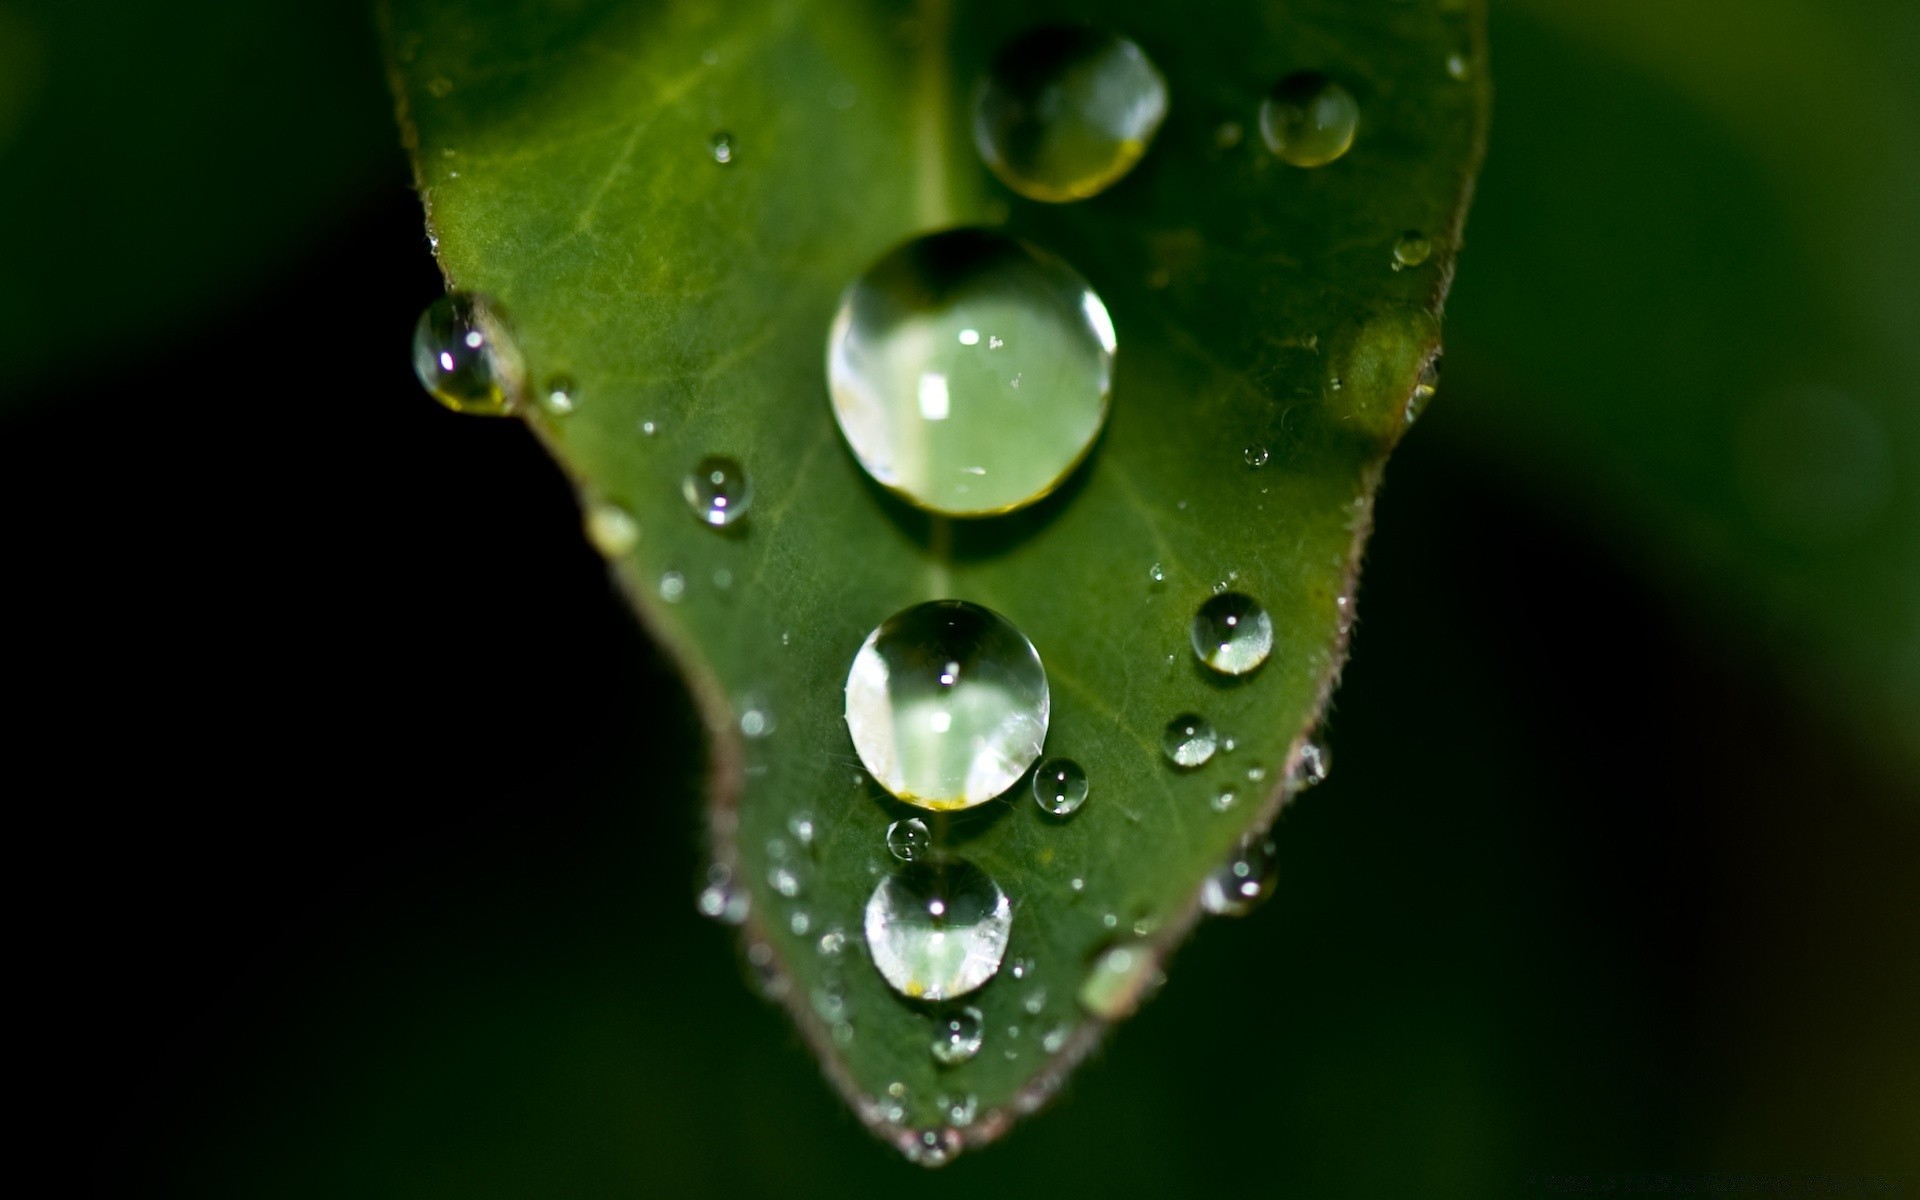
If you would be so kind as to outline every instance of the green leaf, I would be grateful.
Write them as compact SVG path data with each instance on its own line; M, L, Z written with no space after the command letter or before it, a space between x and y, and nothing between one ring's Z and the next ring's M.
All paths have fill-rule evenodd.
M403 122L449 286L491 294L510 315L536 394L556 375L573 381L575 411L558 416L527 399L536 426L578 482L590 523L616 505L639 536L612 563L654 633L678 656L712 731L714 862L750 892L749 957L769 992L784 1000L830 1077L876 1133L934 1160L954 1145L986 1143L1052 1093L1155 977L1165 956L1187 934L1203 881L1249 835L1266 828L1345 658L1361 547L1384 457L1403 431L1420 372L1438 351L1438 320L1484 130L1487 91L1477 12L1399 4L461 4L396 0L387 28ZM1051 250L1080 270L1104 299L1119 331L1112 420L1087 464L1054 497L1009 518L959 522L932 518L887 498L860 471L838 436L822 367L826 331L843 288L883 251L916 232L968 224L997 226ZM1093 792L1070 820L1045 817L1023 781L1002 799L943 820L947 847L986 869L1014 903L1009 966L969 1001L987 1014L985 1049L952 1069L929 1054L935 1019L928 1008L898 999L864 958L861 911L890 865L882 835L910 814L861 774L842 719L843 690L854 651L876 624L909 604L954 596L990 606L1028 634L1044 660L1053 695L1047 750L1085 764ZM972 83L1006 39L1041 21L1095 16L1138 42L1162 69L1172 104L1145 159L1110 190L1079 204L1020 199L992 178L970 141ZM1258 104L1283 76L1313 68L1342 82L1361 109L1354 148L1331 166L1302 171L1278 161L1258 135ZM1210 676L1187 643L1192 613L1228 582L1266 604L1276 624L1272 658L1235 683ZM694 520L680 494L685 474L705 455L741 461L755 481L756 507L741 526L718 532ZM1235 748L1180 773L1163 757L1161 732L1185 710L1207 715ZM1097 1017L1079 1001L1096 957L1126 939L1133 971L1092 991ZM1397 269L1394 247L1407 230L1432 239L1431 259ZM954 1125L954 1105L974 1110L935 1155L914 1132ZM737 719L749 705L775 722L771 734L744 740ZM790 899L768 884L769 873L793 869L801 889ZM823 935L848 939L840 955L822 954Z

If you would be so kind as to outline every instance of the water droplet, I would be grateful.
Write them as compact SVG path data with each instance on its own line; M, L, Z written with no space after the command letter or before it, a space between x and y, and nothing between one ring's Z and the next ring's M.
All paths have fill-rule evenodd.
M769 736L775 731L776 723L771 707L763 700L756 697L749 697L741 702L738 724L741 734L750 739L757 739ZM809 819L807 834L801 841L804 845L811 839L812 829ZM788 826L793 829L793 821Z
M1020 956L1013 959L1010 965L1010 971L1011 977L1017 980L1025 978L1033 969L1033 962L1029 957Z
M944 1066L955 1066L972 1059L984 1042L984 1016L978 1008L969 1006L945 1014L941 1018L931 1045L931 1051L935 1060Z
M658 431L657 425L654 421L648 420L642 422L639 428L643 435L647 437L652 437L656 435Z
M1161 563L1156 562L1151 565L1148 572L1150 581L1155 584L1159 584L1164 582L1166 578L1166 573Z
M1266 97L1259 112L1262 137L1271 151L1290 165L1309 169L1331 163L1346 153L1354 140L1359 114L1357 103L1345 88L1316 71L1302 71L1284 78Z
M820 955L827 958L837 958L843 953L847 942L845 930L835 927L824 932L817 941L817 950Z
M1267 775L1267 768L1258 764L1247 767L1246 777L1250 784L1258 784L1264 781Z
M845 1020L852 1013L842 984L838 979L831 979L818 985L811 990L810 999L814 1012L824 1021L833 1022Z
M1118 913L1108 912L1102 915L1102 922L1105 927L1109 929L1114 929L1118 927L1119 923Z
M1105 31L1078 25L1047 25L1026 32L1001 49L976 93L973 127L976 147L989 168L1011 189L1030 199L1058 203L1088 198L1114 184L1140 160L1167 113L1167 84L1157 68L1135 43Z
M414 330L413 363L421 384L445 407L461 413L496 416L510 414L524 382L524 366L501 311L487 297L472 293L451 293L436 300L424 310Z
M1210 801L1210 807L1217 812L1226 812L1237 802L1237 793L1231 788L1224 788L1215 794Z
M1044 669L1031 643L1005 618L970 602L947 600L922 603L896 614L874 630L857 653L846 686L845 718L858 756L874 779L899 799L934 810L967 808L997 797L1015 783L1040 754L1049 721L1049 693Z
M1044 1010L1047 998L1047 990L1043 987L1033 989L1022 1002L1022 1008L1028 1015L1037 1015Z
M1241 916L1249 912L1273 891L1276 873L1276 848L1274 842L1263 834L1246 840L1228 861L1209 875L1203 883L1200 896L1202 907L1208 912L1220 915Z
M576 408L577 387L572 380L565 376L558 376L549 380L541 400L542 408L551 415L562 416L571 414Z
M936 1001L958 997L982 987L998 971L1010 932L1012 913L1007 894L984 871L957 858L930 869L915 866L880 881L865 908L865 934L871 959L888 984L904 997Z
M802 885L797 871L790 864L780 863L770 867L767 876L769 886L782 896L788 898L795 898L801 893Z
M1087 798L1089 790L1088 780L1084 769L1072 759L1055 757L1047 760L1037 769L1033 779L1033 794L1040 807L1049 814L1058 817L1070 816L1080 808Z
M948 1118L954 1126L962 1128L972 1124L976 1118L978 1109L978 1097L970 1093L954 1101L945 1108Z
M1311 787L1324 781L1330 773L1331 761L1330 750L1319 740L1309 740L1302 747L1289 778L1289 790L1295 792Z
M830 1031L831 1037L836 1046L843 1048L850 1046L855 1038L855 1029L851 1022L841 1021L833 1024Z
M810 848L815 838L817 830L814 820L810 814L803 811L795 814L789 818L788 825L789 831L803 848Z
M606 558L621 558L630 552L639 541L640 530L632 516L621 507L608 503L593 505L586 515L584 529L590 543Z
M1267 660L1273 646L1273 632L1270 616L1258 602L1241 593L1225 591L1210 597L1197 611L1190 628L1190 640L1195 653L1202 663L1221 674L1238 676L1252 672Z
M659 593L662 599L669 603L677 603L683 598L686 588L685 578L680 572L671 570L662 574L659 583Z
M733 160L735 152L732 135L724 130L713 134L710 140L710 152L714 162L724 165L729 163Z
M708 871L708 882L697 898L697 908L703 915L730 925L739 925L746 920L750 907L750 898L746 890L735 885L730 869L720 864L714 864Z
M1449 55L1446 64L1446 69L1449 76L1457 81L1468 81L1472 76L1472 64L1470 58L1460 52Z
M1248 445L1243 452L1243 459L1249 467L1257 469L1267 464L1270 459L1270 452L1267 447L1258 445Z
M1215 753L1218 743L1216 730L1204 717L1191 713L1184 713L1171 720L1163 731L1162 743L1165 754L1178 767L1189 769L1196 768L1206 763Z
M829 334L827 370L835 418L855 456L870 476L918 506L953 515L986 515L1018 509L1049 494L1087 455L1107 417L1116 336L1106 306L1069 265L1028 244L986 229L957 229L915 238L889 251L845 291ZM986 347L962 341L962 331L990 336ZM1019 390L1022 374L1031 374L1045 386Z
M687 503L697 518L709 526L724 527L743 519L751 508L754 493L751 480L743 467L732 459L720 456L707 456L683 479L682 492Z
M1111 1021L1130 1014L1160 980L1159 972L1146 944L1135 941L1123 941L1110 946L1099 955L1081 986L1077 997L1081 1005L1095 1016Z
M1078 893L1083 892L1085 887L1085 879L1081 877L1075 877L1070 880L1070 887L1073 892Z
M906 863L925 858L930 851L932 842L931 833L926 823L916 817L893 822L886 832L886 844L889 852L897 859Z
M936 1168L946 1165L963 1147L963 1140L956 1130L943 1128L909 1131L897 1144L903 1155L909 1162L922 1167Z
M1398 270L1423 264L1429 259L1432 251L1432 243L1425 235L1417 231L1407 231L1395 242L1393 269Z
M807 935L811 928L811 919L810 914L803 910L796 910L790 914L789 927L792 933L799 938Z

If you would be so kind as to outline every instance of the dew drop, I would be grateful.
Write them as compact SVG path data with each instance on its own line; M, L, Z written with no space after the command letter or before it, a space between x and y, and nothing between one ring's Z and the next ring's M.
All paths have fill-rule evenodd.
M1050 494L1089 452L1107 417L1116 336L1107 309L1083 278L1066 263L1028 244L986 229L958 229L917 237L888 252L846 290L830 330L826 368L835 419L860 465L873 479L917 505L938 513L973 516L1012 511ZM987 338L985 344L964 342L963 331ZM1023 376L1039 385L1021 390Z
M1031 959L1023 956L1017 956L1011 961L1010 968L1011 977L1017 980L1025 978L1033 969L1033 963Z
M1304 168L1320 167L1345 155L1354 140L1359 114L1357 103L1345 88L1316 71L1302 71L1286 77L1265 97L1260 110L1260 126L1263 139L1274 154L1291 165Z
M1022 1003L1023 1010L1029 1015L1038 1015L1044 1010L1048 994L1044 987L1035 989L1026 996Z
M976 91L973 125L975 145L986 164L1010 189L1032 200L1059 203L1092 197L1118 181L1140 160L1165 117L1168 104L1167 86L1159 70L1135 43L1102 30L1080 25L1046 25L1030 30L1004 46Z
M724 130L713 134L710 140L710 152L714 163L725 165L733 161L735 151L732 135Z
M436 300L424 310L415 328L412 356L417 376L425 389L447 408L460 413L495 416L510 414L524 381L524 366L501 311L487 297L474 293L451 293Z
M789 831L802 848L811 848L817 833L817 827L811 814L803 811L795 814L789 818L788 825Z
M1317 740L1310 740L1302 746L1299 756L1289 776L1289 791L1297 792L1321 783L1329 776L1331 764L1331 755L1325 744Z
M1148 573L1150 581L1155 584L1159 584L1164 582L1166 578L1166 574L1162 564L1156 562L1151 565Z
M844 951L848 939L843 929L836 927L823 932L817 943L817 951L823 957L831 959L838 958Z
M1223 788L1210 799L1210 807L1217 812L1225 812L1232 808L1237 801L1237 792L1231 788Z
M746 920L750 907L750 897L746 890L736 886L729 868L716 864L709 868L707 883L697 897L697 908L703 915L729 925L740 925Z
M984 1016L978 1008L969 1006L945 1014L939 1021L931 1046L932 1057L943 1066L955 1066L970 1060L980 1049L984 1041Z
M1262 605L1242 593L1226 591L1210 597L1197 611L1190 628L1190 640L1195 653L1203 664L1221 674L1236 676L1251 673L1267 660L1273 645L1272 621Z
M632 551L640 537L639 527L629 512L619 506L609 503L601 503L593 506L585 516L584 527L589 542L604 556L610 559L623 557Z
M1068 1026L1055 1026L1042 1037L1042 1047L1045 1052L1050 1054L1058 1052L1064 1045L1069 1035Z
M1171 762L1178 767L1186 769L1197 768L1211 759L1217 749L1218 739L1214 727L1203 717L1190 712L1176 717L1164 728L1162 742L1163 750Z
M1033 776L1033 794L1042 810L1055 817L1067 817L1076 812L1086 800L1089 792L1088 778L1083 768L1075 760L1055 757L1044 761Z
M1099 955L1079 989L1077 998L1082 1007L1097 1017L1109 1020L1119 1019L1131 1013L1159 981L1159 971L1146 944L1135 941L1123 941L1110 946Z
M857 653L847 680L845 718L856 751L871 776L897 798L935 811L977 806L1007 791L1039 756L1049 722L1049 694L1045 671L1032 644L1009 621L987 609L961 600L924 602L897 613L873 631Z
M777 893L786 898L796 898L802 890L802 884L799 875L792 865L784 863L778 863L769 868L767 876L768 884Z
M1267 464L1270 460L1270 452L1267 447L1258 445L1249 445L1244 450L1243 457L1248 467L1257 469Z
M1247 914L1273 891L1276 873L1276 850L1274 842L1263 834L1246 840L1228 861L1211 873L1203 883L1200 896L1202 907L1208 912L1219 915L1240 916Z
M797 937L804 937L809 933L812 923L810 914L803 910L796 910L790 915L789 922L790 931Z
M541 404L544 411L556 416L565 416L575 411L577 400L577 388L571 378L564 376L557 376L549 380L541 399Z
M654 421L646 420L641 423L639 427L642 434L647 437L652 437L656 435L658 431L657 425Z
M918 818L908 818L891 823L886 834L886 844L889 851L895 858L903 862L912 862L926 857L930 850L932 842L930 830L926 823Z
M1395 242L1393 268L1397 270L1421 265L1428 261L1432 251L1431 241L1423 234L1417 231L1407 231Z
M709 456L702 459L684 479L682 485L683 496L696 517L704 523L717 528L731 525L745 517L753 504L753 487L750 477L737 461L721 456Z
M775 718L770 708L762 702L749 700L743 704L738 723L741 734L750 739L760 739L771 735L775 729ZM810 820L807 825L807 835L802 840L803 845L811 839L812 828Z
M1012 912L1008 897L993 879L973 864L955 858L932 870L914 865L881 881L866 904L864 926L870 958L890 987L907 998L939 1001L964 995L984 985L999 969L1010 931Z
M1463 82L1472 78L1472 62L1465 54L1459 53L1450 54L1446 61L1446 69L1449 76L1455 80Z
M680 572L671 570L662 574L658 587L661 598L668 603L678 603L684 596L686 588L685 578Z

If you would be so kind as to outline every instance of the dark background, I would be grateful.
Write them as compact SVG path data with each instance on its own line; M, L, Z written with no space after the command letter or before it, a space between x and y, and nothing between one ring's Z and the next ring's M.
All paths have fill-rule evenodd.
M1354 658L1330 719L1334 776L1286 815L1278 896L1251 919L1205 927L1175 961L1171 983L1049 1110L997 1147L930 1175L895 1161L833 1098L781 1014L752 996L728 934L697 919L699 734L677 682L625 613L579 529L569 488L521 427L448 415L419 393L406 359L412 318L439 291L363 21L315 6L268 13L196 13L1 11L0 202L8 379L0 400L9 751L24 1086L74 1178L111 1195L511 1196L950 1193L1486 1196L1525 1193L1535 1177L1641 1171L1785 1172L1920 1183L1920 791L1903 721L1820 630L1752 621L1767 576L1691 559L1655 526L1709 516L1619 491L1613 467L1567 484L1495 428L1514 406L1575 408L1580 392L1527 369L1522 297L1592 308L1594 350L1686 404L1659 348L1628 342L1595 287L1657 291L1615 259L1606 278L1546 281L1520 236L1566 179L1539 162L1607 155L1609 129L1643 160L1648 129L1700 174L1607 175L1612 218L1700 253L1674 269L1744 280L1714 230L1769 202L1765 163L1729 177L1712 107L1528 12L1495 16L1496 147L1470 224L1441 394L1390 467L1365 578ZM1911 383L1891 393L1892 546L1915 531ZM1914 27L1899 9L1863 3L1840 11L1894 54ZM1853 624L1913 621L1911 579L1894 579ZM1601 94L1587 129L1570 99Z

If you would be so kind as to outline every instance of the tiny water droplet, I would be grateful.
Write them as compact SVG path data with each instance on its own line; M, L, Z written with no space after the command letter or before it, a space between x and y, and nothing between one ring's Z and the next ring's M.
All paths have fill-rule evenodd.
M1164 582L1166 578L1166 573L1161 563L1155 562L1150 567L1148 572L1150 581L1155 584L1159 584Z
M1247 767L1246 776L1249 783L1258 784L1264 781L1267 775L1267 768L1258 764Z
M1010 962L1010 971L1011 977L1017 980L1025 978L1033 969L1033 962L1029 957L1017 956Z
M811 848L817 831L814 820L810 813L802 811L789 818L788 829L802 848Z
M1250 597L1237 592L1221 591L1203 603L1197 611L1190 628L1190 640L1196 656L1209 668L1224 675L1245 675L1259 668L1268 658L1273 646L1273 632L1271 620L1264 607Z
M1043 1036L1042 1047L1045 1052L1050 1054L1058 1052L1064 1045L1069 1035L1069 1028L1063 1025L1054 1027Z
M925 1129L909 1132L898 1145L904 1157L914 1165L931 1168L945 1166L963 1148L963 1140L956 1131L949 1129Z
M1111 33L1083 25L1045 25L1026 32L1002 48L976 91L973 122L975 146L990 169L1011 189L1030 199L1057 203L1083 199L1100 193L1124 176L1141 159L1167 113L1167 88L1164 78L1138 45Z
M1432 243L1425 235L1417 231L1407 231L1397 240L1394 247L1394 261L1393 266L1395 270L1422 265L1429 259L1432 251Z
M984 1016L978 1008L968 1006L947 1013L940 1018L930 1049L935 1060L945 1066L955 1066L970 1060L980 1049L984 1041Z
M1023 1010L1030 1015L1037 1015L1044 1010L1047 998L1047 992L1045 987L1036 988L1027 995L1022 1003Z
M1243 455L1244 460L1249 467L1257 469L1267 464L1270 459L1270 452L1267 447L1259 445L1250 445L1245 448Z
M930 829L924 821L918 818L908 818L891 823L886 834L886 844L889 851L895 858L903 862L912 862L926 857L931 849L932 841Z
M655 421L647 420L641 423L639 428L644 437L653 437L659 431Z
M1064 817L1074 814L1086 800L1089 792L1089 783L1084 769L1073 759L1055 757L1043 762L1033 777L1033 794L1040 807L1051 816Z
M844 951L847 941L847 936L844 930L836 927L828 930L821 935L817 943L817 950L820 955L827 958L838 958Z
M620 558L631 552L639 540L640 530L634 519L625 509L610 503L601 503L593 506L586 515L584 529L590 543L606 558Z
M1119 918L1116 912L1108 912L1102 915L1102 922L1105 927L1109 929L1117 928L1119 924Z
M568 415L575 411L576 406L577 388L571 378L564 376L557 376L549 380L541 401L543 409L551 415L560 416Z
M1073 892L1078 893L1083 892L1086 884L1085 878L1080 877L1075 877L1070 880L1070 887Z
M693 514L704 523L717 528L731 525L745 517L751 507L754 493L751 480L744 468L734 460L721 456L709 456L702 459L683 480L682 493Z
M1263 101L1260 111L1260 125L1263 139L1272 152L1290 165L1305 168L1319 167L1343 157L1353 143L1360 111L1352 95L1342 86L1316 71L1302 71L1289 76L1278 83Z
M497 416L510 414L524 381L524 367L502 312L488 297L475 293L452 293L436 300L423 311L414 330L413 359L417 377L429 393L449 410L468 414Z
M826 362L834 417L857 461L874 480L921 508L952 515L977 516L1013 511L1050 494L1088 454L1107 418L1116 338L1108 310L1084 279L1059 258L998 232L978 228L950 230L914 238L890 250L846 289L829 332ZM1031 371L1048 383L1038 393L1018 391L1022 374ZM989 353L976 344L983 334L1000 347Z
M830 1022L842 1021L852 1014L843 985L838 979L830 979L812 988L809 997L814 1011L822 1020Z
M746 920L750 907L750 897L746 890L736 886L729 868L715 863L708 871L708 882L697 898L697 908L703 915L729 925L739 925Z
M1201 905L1207 911L1218 915L1241 916L1249 912L1272 893L1276 874L1276 847L1272 839L1263 834L1248 838L1228 861L1211 873L1202 884Z
M735 153L732 135L724 130L713 134L710 140L710 152L714 162L724 165L732 161Z
M1164 752L1173 764L1184 769L1197 768L1211 759L1217 749L1218 739L1214 727L1204 717L1191 713L1184 713L1171 720L1163 731L1162 743Z
M958 997L982 987L999 969L1010 931L1013 914L1008 896L988 874L965 860L952 859L931 870L915 864L881 881L866 904L864 927L870 958L890 987L907 998L935 1001Z
M899 799L936 811L972 807L1004 793L1038 758L1048 727L1050 699L1044 668L1030 641L1004 617L969 602L946 600L918 604L894 615L872 632L856 654L845 690L845 719L858 756L873 778Z
M1210 807L1217 812L1226 812L1237 802L1237 793L1231 788L1224 788L1215 794L1210 801Z
M811 928L811 919L810 914L803 910L796 910L790 914L789 927L794 936L801 937L807 936Z
M1130 1014L1159 981L1159 971L1147 946L1139 941L1122 941L1109 946L1098 956L1078 992L1077 998L1082 1007L1097 1017L1110 1021Z
M1471 59L1462 53L1453 53L1446 59L1446 69L1449 76L1455 80L1464 82L1472 78L1472 66Z
M837 1047L845 1048L851 1045L855 1039L855 1029L851 1022L845 1021L833 1023L830 1034Z
M781 863L770 867L767 875L768 885L785 898L795 898L802 892L802 884L797 871L789 864Z
M742 703L738 724L741 733L750 740L770 736L775 730L775 719L771 709L765 702L757 699L748 699ZM807 824L807 835L801 839L803 844L811 840L812 827L810 819ZM794 829L792 821L789 828Z
M683 598L686 588L685 577L679 572L669 570L662 575L659 582L659 593L662 599L669 603L677 603Z
M1289 779L1289 790L1296 792L1323 782L1330 774L1331 760L1330 750L1319 740L1309 740L1302 747Z

